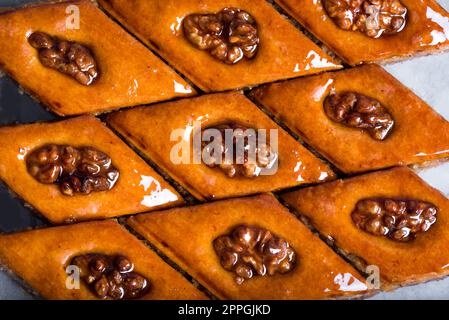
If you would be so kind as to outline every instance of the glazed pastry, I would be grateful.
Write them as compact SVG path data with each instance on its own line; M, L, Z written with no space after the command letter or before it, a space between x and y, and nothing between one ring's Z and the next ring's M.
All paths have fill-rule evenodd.
M361 270L365 270L368 264L379 268L382 289L388 290L396 287L442 277L448 274L447 267L449 257L447 246L449 237L448 224L449 201L441 194L423 181L410 169L403 167L368 174L345 180L341 180L285 194L281 196L289 205L302 215L306 216L322 235L332 240L337 247L346 252L348 258L353 260Z
M216 296L226 299L314 299L337 298L367 294L369 292L363 280L351 266L347 264L324 243L314 235L270 194L265 194L249 198L226 200L198 206L170 210L163 212L135 216L128 219L128 224L183 268ZM235 255L235 250L241 253L234 267L230 268L229 254ZM246 277L243 282L237 281L243 274L241 268L255 272L254 277ZM226 244L228 255L219 250ZM248 247L254 248L252 254L248 254ZM185 241L185 234L189 234L189 241ZM266 273L258 270L267 268Z
M269 85L255 89L252 94L256 100L285 122L297 134L345 173L353 173L367 171L399 165L418 164L438 159L443 159L449 157L449 123L416 95L376 64L362 67Z
M195 91L185 81L141 44L108 17L90 1L82 0L51 4L39 4L12 11L0 13L0 67L18 82L24 89L37 98L54 112L61 116L87 113L98 113L122 107L150 103L178 97L194 95ZM79 29L70 29L71 25L76 22L74 7L79 11Z
M149 107L140 107L111 114L107 120L110 125L196 197L200 199L216 199L270 191L308 183L314 183L334 178L334 174L329 167L306 149L277 125L242 94L238 93L225 93L202 96L198 98L182 100ZM199 162L194 162L193 155L195 151L194 145L195 121L199 123L203 133L209 129L222 130L228 128L244 127L256 130L265 128L268 144L271 140L270 130L274 128L278 135L278 139L276 156L278 161L266 175L256 175L257 166L250 167L240 166L222 166L206 165L205 159L200 157ZM178 154L179 141L188 143L182 156L187 155L187 161L174 159L173 154ZM258 165L267 164L267 160L258 158ZM263 149L273 148L274 144Z
M113 16L119 20L122 24L203 90L207 92L238 88L340 68L337 63L306 37L264 0L233 0L224 2L212 0L201 1L193 0L145 0L137 1L115 0L102 0L98 2Z
M417 55L423 55L447 49L449 45L449 26L447 22L449 18L449 14L434 0L383 0L379 1L365 0L275 0L279 5L319 39L348 63L354 65L369 62L386 61L402 59Z
M53 223L65 223L91 219L99 219L152 210L183 203L182 197L150 167L100 121L92 116L83 116L59 122L30 124L0 128L0 177L11 189Z
M115 221L103 221L83 223L75 225L50 228L4 235L0 235L0 263L17 275L36 291L42 297L53 300L130 299L207 299L207 297L186 280L182 275L177 272ZM101 282L109 272L116 277L105 286ZM91 260L84 266L82 260L86 257L98 257ZM86 275L90 275L91 284L88 284ZM103 258L111 258L111 263ZM76 275L79 270L79 279Z

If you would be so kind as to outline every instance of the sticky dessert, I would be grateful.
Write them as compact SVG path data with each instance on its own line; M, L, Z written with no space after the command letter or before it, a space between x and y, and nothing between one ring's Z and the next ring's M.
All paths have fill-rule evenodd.
M202 205L134 216L126 220L129 225L184 269L215 295L220 298L252 300L267 299L281 300L288 299L332 299L367 295L372 292L359 274L284 207L270 194L264 194L259 196L219 201ZM184 237L188 234L188 242Z
M112 221L82 223L70 226L64 226L0 235L0 263L14 273L42 297L51 300L129 300L133 299L154 300L173 300L208 299L205 295L197 289L156 254L116 222Z
M173 66L204 91L221 91L238 88L340 68L341 66L297 29L268 3L264 0L233 0L224 2L212 0L201 1L193 0L143 0L137 1L115 0L100 0L100 5L108 12L123 24L126 28L159 54Z
M424 0L420 1L412 0L274 0L304 27L313 34L340 57L352 65L370 62L387 62L434 53L449 49L449 15L435 0Z
M198 199L219 199L271 191L308 183L316 183L332 179L336 176L329 167L288 134L268 117L241 93L222 93L146 107L139 107L109 115L107 121L113 128L190 192Z
M344 180L340 180L284 194L281 198L298 213L308 218L313 226L351 259L361 271L374 267L379 271L381 289L387 290L406 285L440 278L448 274L447 265L448 260L447 245L449 237L448 223L449 200L422 180L411 170L405 167L399 167L388 170L371 173Z
M25 90L55 113L62 116L90 113L100 113L123 107L156 102L174 98L194 95L195 91L186 82L142 44L131 36L89 0L79 0L54 3L42 3L0 13L0 68L18 82Z
M53 223L70 223L90 219L99 219L124 215L182 204L184 202L181 196L107 127L99 120L91 116L83 116L63 121L12 126L0 128L0 178L20 197Z
M378 65L367 65L342 71L266 85L256 89L250 94L267 109L287 124L292 130L342 171L346 173L354 173L368 171L400 165L418 164L423 165L436 160L444 160L449 157L449 123L422 100Z

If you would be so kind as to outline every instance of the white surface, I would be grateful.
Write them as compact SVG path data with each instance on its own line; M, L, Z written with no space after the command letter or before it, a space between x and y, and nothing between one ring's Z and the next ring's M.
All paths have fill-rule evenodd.
M33 299L30 294L28 294L25 290L20 287L18 283L11 278L7 273L2 271L0 274L0 300L14 300L18 299L23 300L28 300Z
M379 293L368 300L394 300L392 299L401 300L445 300L449 299L449 278L446 278L442 280L437 280L422 284L418 285L401 288L394 291L386 293L387 292Z

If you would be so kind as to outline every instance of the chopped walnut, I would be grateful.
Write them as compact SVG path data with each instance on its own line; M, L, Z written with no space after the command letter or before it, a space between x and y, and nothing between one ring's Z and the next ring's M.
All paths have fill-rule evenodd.
M240 61L244 58L250 59L254 58L257 52L259 41L258 31L256 23L253 17L248 13L242 10L235 8L225 8L215 14L192 14L185 17L182 24L185 37L192 44L199 49L208 51L214 57L228 64L234 64Z
M352 213L352 219L358 228L375 235L388 237L396 241L406 242L414 239L418 233L422 233L428 231L437 220L436 215L438 211L437 207L430 203L417 200L400 200L388 198L384 198L376 199L361 199L357 204L355 209Z
M254 137L254 146L250 145L249 136L246 132L248 128L234 123L228 123L209 128L203 131L202 144L202 152L210 156L211 161L205 164L212 168L218 167L230 178L241 176L248 178L253 178L259 176L263 169L271 169L278 159L277 153L272 149L268 143L263 143ZM214 156L215 144L210 144L204 136L208 129L215 129L220 132L222 141L219 152L220 157L217 160ZM226 130L232 130L232 146L226 144ZM237 150L238 147L243 147L242 158L239 162L237 155L240 150ZM226 159L226 154L231 152L232 147L232 159ZM250 152L254 152L254 157L250 157Z
M327 13L332 19L338 27L345 30L358 31L372 38L378 38L384 35L390 35L401 32L406 24L407 8L398 0L323 0L324 7Z
M62 145L48 144L34 150L27 156L26 160L28 171L36 180L44 184L58 184L62 193L68 196L74 195L75 193L88 194L94 191L106 191L112 189L119 177L119 171L112 165L112 161L110 157L104 153L92 147L84 147L78 148L68 145Z
M97 64L90 50L84 46L78 43L59 39L42 32L34 32L28 37L29 44L39 51L39 61L46 67L55 69L62 73L70 76L83 85L90 86L98 76L98 71Z
M296 254L289 244L286 240L273 234L268 230L258 227L241 225L234 228L229 235L222 235L214 240L213 246L220 259L221 265L227 270L234 272L236 275L236 282L241 285L245 280L257 275L262 276L288 273L293 269L296 263Z
M337 93L333 92L324 100L324 108L325 112L330 119L336 122L341 123L349 127L357 128L366 130L371 136L373 138L377 140L385 140L392 131L394 125L394 121L391 115L385 107L377 100L358 93L351 92Z
M115 300L140 298L148 292L150 285L149 281L143 276L133 271L134 267L133 263L125 257L120 255L113 256L101 254L84 254L76 257L72 259L71 264L78 267L80 271L80 277L97 296L98 298Z

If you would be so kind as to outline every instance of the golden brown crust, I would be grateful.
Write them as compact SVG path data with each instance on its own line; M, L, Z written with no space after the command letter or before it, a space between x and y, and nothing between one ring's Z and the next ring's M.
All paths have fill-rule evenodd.
M269 193L255 197L227 200L193 207L183 208L132 217L127 220L128 224L161 250L218 297L229 299L315 299L336 298L367 293L363 280L354 269L348 265L292 215ZM240 285L236 284L233 273L222 268L218 257L214 251L211 241L240 224L254 225L265 228L286 239L297 254L299 262L295 269L287 274L253 278ZM339 284L343 276L345 284Z
M40 123L7 127L0 128L0 178L21 197L51 221L55 223L61 223L79 221L89 219L98 219L136 213L183 203L181 196L172 188L150 167L100 121L92 116L83 116L63 121L48 123ZM76 146L92 146L104 152L110 156L114 165L120 171L120 176L115 186L111 190L103 192L95 192L88 195L77 195L69 197L62 194L57 185L48 185L40 183L28 173L26 165L26 155L35 148L49 143L62 144L70 144Z
M232 89L320 72L340 68L333 60L278 13L264 0L229 0L224 2L212 0L153 0L137 1L115 0L100 0L99 3L128 29L206 92ZM225 7L234 7L242 9L248 12L257 20L260 36L260 48L256 58L230 66L223 63L210 56L207 52L198 50L184 38L181 24L184 17L189 14L196 13L218 12Z
M116 222L112 221L79 223L76 225L51 228L6 235L0 235L0 261L38 292L43 297L49 299L78 299L87 300L97 298L82 281L79 289L67 289L66 284L68 276L65 269L70 263L71 259L80 254L99 253L114 255L119 254L126 256L134 263L136 272L140 273L150 281L151 285L149 292L141 299L208 299L205 295L199 291L180 274L173 269L154 253Z
M86 113L98 113L123 107L161 101L176 97L193 95L195 91L179 76L152 53L109 18L97 7L87 0L80 0L50 4L40 4L0 14L0 66L25 89L59 115L70 115ZM27 38L33 31L41 31L63 39L79 42L91 49L99 67L100 76L91 86L83 86L70 77L55 70L44 67L39 61L37 50L29 45ZM70 5L77 5L80 13L80 30L66 30L67 8Z
M334 174L329 167L311 153L279 127L244 96L239 93L225 93L221 94L206 95L198 98L188 99L147 107L139 107L109 115L108 120L110 125L168 173L195 196L201 199L215 199L270 191L308 183L315 183L334 178ZM194 120L199 120L203 128L229 121L234 121L256 129L278 129L279 144L279 166L277 172L273 175L268 175L251 178L239 177L229 178L220 169L207 167L204 163L196 164L174 164L170 158L172 148L180 142L171 140L170 135L176 129L187 129L192 126Z
M252 93L256 100L289 125L292 130L344 172L351 173L367 171L399 165L405 165L424 162L449 157L449 123L422 100L379 66L375 65L368 65L342 71L268 85L255 89ZM323 107L324 101L332 90L338 92L357 92L378 100L391 114L395 122L391 134L383 141L374 140L363 130L351 128L332 121L326 114Z
M449 46L449 28L446 21L449 15L444 9L433 0L418 1L414 0L400 0L408 8L407 23L404 30L394 35L387 36L376 39L367 37L359 32L346 31L338 27L327 15L320 0L274 0L287 12L313 34L348 63L354 65L369 62L392 61L417 55L429 54L441 50L447 50Z
M447 265L449 257L447 246L449 242L449 201L440 193L426 184L413 171L404 167L368 174L345 180L341 180L285 194L281 196L287 203L301 214L307 217L323 236L334 238L336 246L348 253L362 258L369 265L374 265L379 267L382 280L382 289L390 289L397 286L425 281L448 275ZM437 220L430 230L421 234L414 241L402 243L387 238L372 235L357 228L350 217L357 201L363 198L389 198L417 199L431 203L438 207Z

